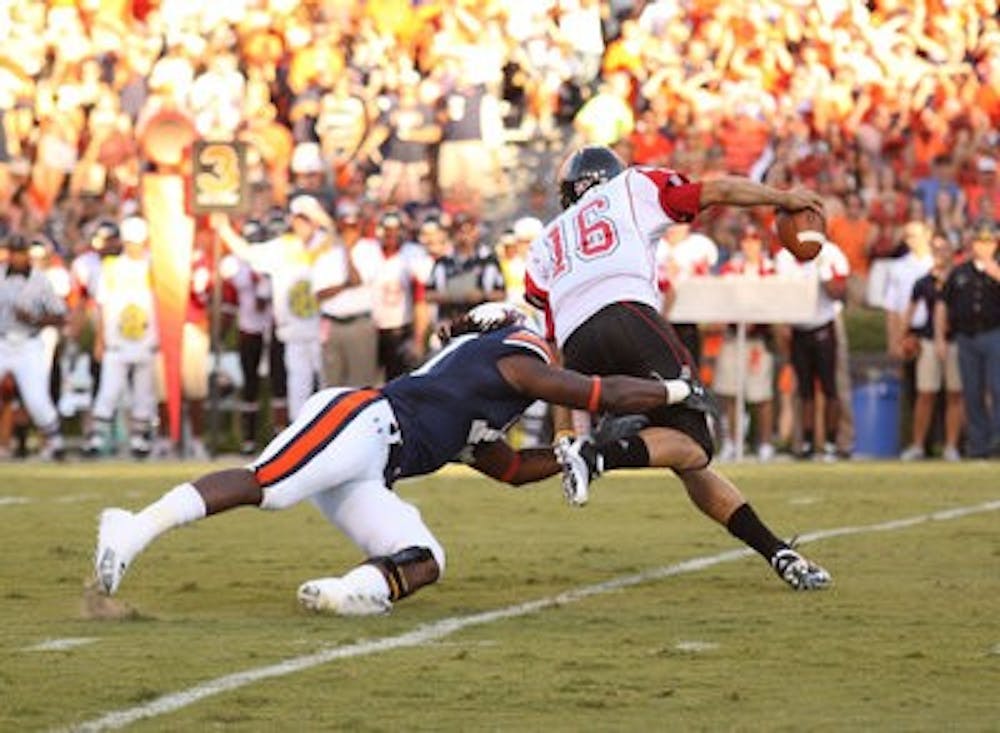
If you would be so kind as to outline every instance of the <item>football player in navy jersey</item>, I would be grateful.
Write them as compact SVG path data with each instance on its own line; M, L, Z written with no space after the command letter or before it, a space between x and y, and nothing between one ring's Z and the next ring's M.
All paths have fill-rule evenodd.
M589 377L554 366L547 342L524 326L524 315L508 304L486 303L453 322L443 349L418 369L377 389L325 389L309 399L292 425L276 437L250 466L215 472L176 487L137 514L113 507L102 512L94 565L100 590L115 593L129 564L152 540L169 529L243 505L282 510L307 498L366 555L367 561L342 576L309 580L298 589L299 602L308 609L350 615L387 613L392 603L437 580L445 568L445 552L415 508L390 490L395 479L429 474L449 462L461 460L488 476L515 486L547 478L561 471L560 457L551 448L513 449L504 439L504 431L536 399L594 412L639 413L669 404L701 405L705 394L685 378L666 380L615 376ZM584 503L586 495L568 496L572 503Z

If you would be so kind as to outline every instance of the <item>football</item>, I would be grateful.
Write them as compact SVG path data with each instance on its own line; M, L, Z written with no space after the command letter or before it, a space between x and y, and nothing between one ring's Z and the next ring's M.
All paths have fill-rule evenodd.
M778 209L775 222L778 238L783 247L790 251L798 260L803 261L811 260L817 256L826 238L826 231L825 222L821 215L810 209L805 209L793 212L783 209Z

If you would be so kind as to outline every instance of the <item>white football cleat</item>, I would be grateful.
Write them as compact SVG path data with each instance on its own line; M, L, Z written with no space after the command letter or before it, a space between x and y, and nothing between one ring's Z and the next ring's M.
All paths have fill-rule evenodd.
M100 519L97 548L95 554L95 571L100 589L107 595L114 595L129 565L140 548L136 540L134 530L135 515L131 512L116 508L103 510Z
M298 601L305 609L316 612L333 613L344 616L364 616L383 615L390 612L392 604L387 596L358 588L338 576L307 581L300 586L297 592Z

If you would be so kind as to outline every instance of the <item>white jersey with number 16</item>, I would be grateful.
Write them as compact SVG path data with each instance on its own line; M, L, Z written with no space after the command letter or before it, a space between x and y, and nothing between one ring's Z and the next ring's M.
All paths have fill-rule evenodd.
M691 220L699 210L701 184L689 182L683 175L667 169L632 167L604 184L593 187L576 203L548 224L531 245L525 281L526 298L536 306L545 309L550 333L561 347L579 325L612 302L636 301L658 309L660 298L657 282L656 245L669 224Z

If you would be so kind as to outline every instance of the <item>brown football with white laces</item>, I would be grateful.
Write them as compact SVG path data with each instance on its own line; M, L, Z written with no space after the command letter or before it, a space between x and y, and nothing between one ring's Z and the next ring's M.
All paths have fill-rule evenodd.
M826 239L826 228L824 218L812 209L804 209L792 212L784 209L778 209L775 222L778 238L781 244L795 256L799 261L807 261L816 257Z

